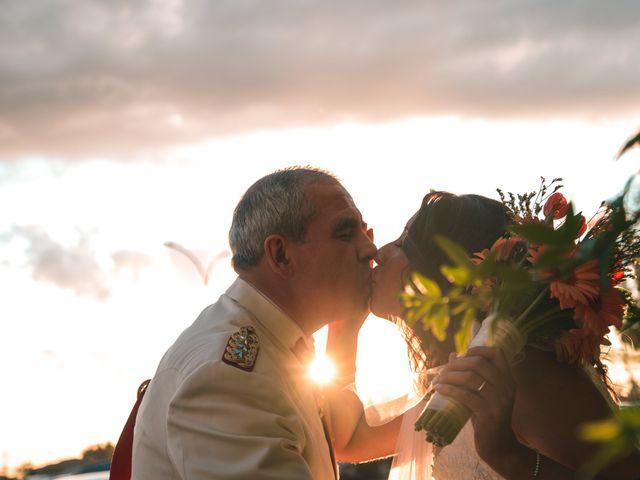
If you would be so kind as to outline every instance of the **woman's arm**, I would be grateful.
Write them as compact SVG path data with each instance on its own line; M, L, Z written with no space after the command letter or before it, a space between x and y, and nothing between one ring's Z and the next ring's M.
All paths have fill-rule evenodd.
M336 380L329 386L325 388L325 398L329 404L336 456L339 461L357 463L385 457L394 453L402 417L397 418L389 423L375 427L369 426L366 422L362 403L353 390L346 387L354 383L355 379L357 340L358 334L361 322L332 322L329 326L326 355L333 360L336 366Z
M334 446L337 460L345 462L358 463L386 457L394 453L402 420L402 415L383 425L374 427L367 425L365 418L362 403L353 391L346 389L327 391L326 398L329 402L331 413L331 420L334 436Z
M588 421L607 417L611 412L607 403L593 383L579 367L559 364L552 355L527 348L527 358L511 370L499 348L477 347L469 350L465 356L452 358L436 381L436 389L460 402L472 411L476 449L481 457L495 470L507 479L532 478L536 469L537 458L536 449L540 452L538 476L533 478L548 479L567 479L576 478L575 472L594 452L597 446L581 441L577 434L579 426ZM636 454L607 468L598 478L632 479L640 475L640 463Z

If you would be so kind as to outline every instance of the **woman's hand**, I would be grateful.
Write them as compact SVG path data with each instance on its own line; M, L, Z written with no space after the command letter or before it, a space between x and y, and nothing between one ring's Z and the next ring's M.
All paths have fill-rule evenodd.
M463 356L457 357L455 353L451 354L449 362L433 382L436 390L442 394L458 401L472 412L471 420L473 425L476 450L481 458L491 465L497 465L512 452L520 447L512 428L512 415L515 398L515 382L510 368L501 349L494 347L473 347Z

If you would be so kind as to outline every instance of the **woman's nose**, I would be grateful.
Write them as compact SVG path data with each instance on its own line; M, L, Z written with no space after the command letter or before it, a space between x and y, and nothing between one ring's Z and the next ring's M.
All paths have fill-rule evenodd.
M385 264L384 263L388 249L386 245L385 245L378 250L374 258L374 260L377 265L380 265Z

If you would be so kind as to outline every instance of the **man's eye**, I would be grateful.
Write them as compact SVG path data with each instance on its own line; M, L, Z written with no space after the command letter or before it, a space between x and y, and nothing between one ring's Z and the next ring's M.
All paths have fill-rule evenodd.
M338 232L336 235L336 239L337 238L345 240L349 240L353 238L353 231L351 230L347 231Z

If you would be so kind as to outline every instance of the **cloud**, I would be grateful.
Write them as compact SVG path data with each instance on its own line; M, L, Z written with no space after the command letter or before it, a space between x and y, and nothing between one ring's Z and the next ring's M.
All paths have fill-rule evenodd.
M398 3L384 0L257 2L253 0L151 0L140 2L86 0L82 2L5 2L0 20L0 155L6 158L31 153L96 155L149 150L244 130L337 122L346 120L379 121L417 115L526 116L552 117L632 115L640 105L640 65L635 59L640 37L640 4L634 0L621 0L613 4L596 0L510 2L506 0L444 2L415 0Z
M65 245L52 238L43 228L36 226L14 226L11 231L0 236L0 241L6 242L16 238L23 240L25 244L24 252L27 265L31 268L32 277L38 281L54 284L60 288L71 290L78 295L94 297L99 300L106 300L110 294L108 283L111 272L101 265L86 235L81 234L76 243L72 245ZM140 252L121 250L111 254L114 270L127 268L136 273L150 265L150 259Z
M11 235L21 237L27 241L25 253L27 261L32 270L32 275L35 280L51 283L61 288L72 290L77 294L92 296L100 300L106 299L110 293L106 285L106 278L91 249L86 237L81 237L76 245L70 247L64 246L51 238L45 230L36 226L14 226Z
M129 250L120 250L111 254L114 265L117 270L127 268L133 271L142 270L150 265L150 259L144 254L140 252Z

